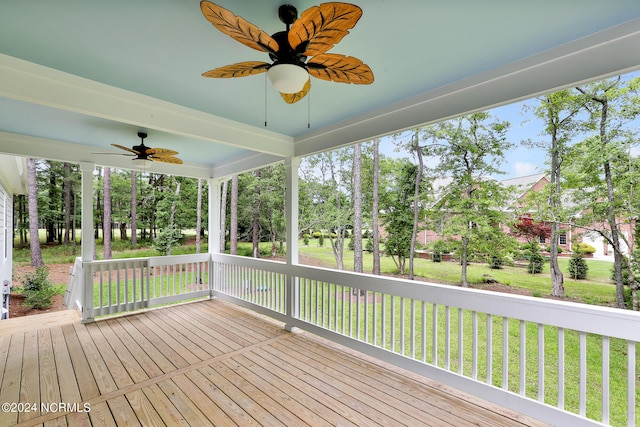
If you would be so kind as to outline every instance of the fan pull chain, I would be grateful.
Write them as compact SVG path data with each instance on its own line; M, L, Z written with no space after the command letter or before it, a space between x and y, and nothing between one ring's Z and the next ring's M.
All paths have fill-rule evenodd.
M264 97L265 101L264 106L264 126L267 127L267 75L265 72L264 85Z
M307 95L308 105L308 121L307 126L309 130L310 128L310 109L311 109L310 105L311 101L310 102L311 95L310 91Z

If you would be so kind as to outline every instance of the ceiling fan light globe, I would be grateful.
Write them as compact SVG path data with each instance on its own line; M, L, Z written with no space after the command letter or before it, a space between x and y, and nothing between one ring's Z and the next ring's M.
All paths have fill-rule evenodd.
M150 167L152 163L152 161L148 159L138 158L133 158L132 161L133 165L138 167L145 168Z
M300 92L309 78L307 70L299 65L289 64L275 64L269 68L267 75L275 89L279 92L287 94L292 94Z

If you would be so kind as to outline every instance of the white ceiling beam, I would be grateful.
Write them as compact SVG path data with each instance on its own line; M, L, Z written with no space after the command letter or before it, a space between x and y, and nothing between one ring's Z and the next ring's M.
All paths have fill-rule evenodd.
M6 55L0 54L0 95L15 99L142 127L229 145L271 155L284 156L293 155L293 138L264 129L240 123L136 93L100 83L66 73Z
M308 132L295 138L295 156L302 156L333 149L350 144L441 121L473 112L488 109L537 96L581 83L632 71L640 68L640 18L625 23L490 71L374 111L340 123Z
M74 144L61 141L4 132L0 132L0 153L11 155L74 163L93 163L97 165L130 170L142 170L141 168L133 167L130 156L122 155L115 155L97 154L92 151L97 148L78 144ZM213 175L211 168L192 165L178 165L155 162L145 171L156 173L207 179Z

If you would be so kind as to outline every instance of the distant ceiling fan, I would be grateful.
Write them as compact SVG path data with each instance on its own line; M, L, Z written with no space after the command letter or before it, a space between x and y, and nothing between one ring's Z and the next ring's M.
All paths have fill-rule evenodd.
M116 144L110 144L113 146L132 153L135 155L132 161L136 166L147 166L151 162L159 162L175 164L183 164L183 161L174 155L180 154L176 151L163 148L151 148L144 145L144 140L147 136L147 134L143 132L138 132L138 135L141 139L141 143L131 148Z
M371 84L375 79L370 68L359 59L339 54L325 53L349 33L349 29L354 27L362 14L361 8L352 4L337 2L324 3L306 10L297 19L297 10L294 6L286 4L279 7L279 18L286 26L286 30L269 35L251 23L216 4L209 1L204 0L200 3L203 16L219 30L248 47L268 53L273 63L254 61L247 61L221 67L202 73L204 77L221 78L242 77L266 72L269 79L287 103L294 103L305 97L311 88L309 76L335 82L359 84Z

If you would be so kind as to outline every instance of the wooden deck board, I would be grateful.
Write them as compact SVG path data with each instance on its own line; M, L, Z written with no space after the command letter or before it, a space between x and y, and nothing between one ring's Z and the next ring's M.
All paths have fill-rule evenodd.
M212 300L170 307L114 318L104 319L92 324L58 322L50 317L36 328L0 336L0 360L5 368L0 371L0 400L19 403L62 402L90 405L90 412L59 411L28 413L0 412L0 425L48 426L105 425L177 426L202 425L230 426L373 425L540 426L544 424L406 372L304 333L286 333L281 324L219 300Z

